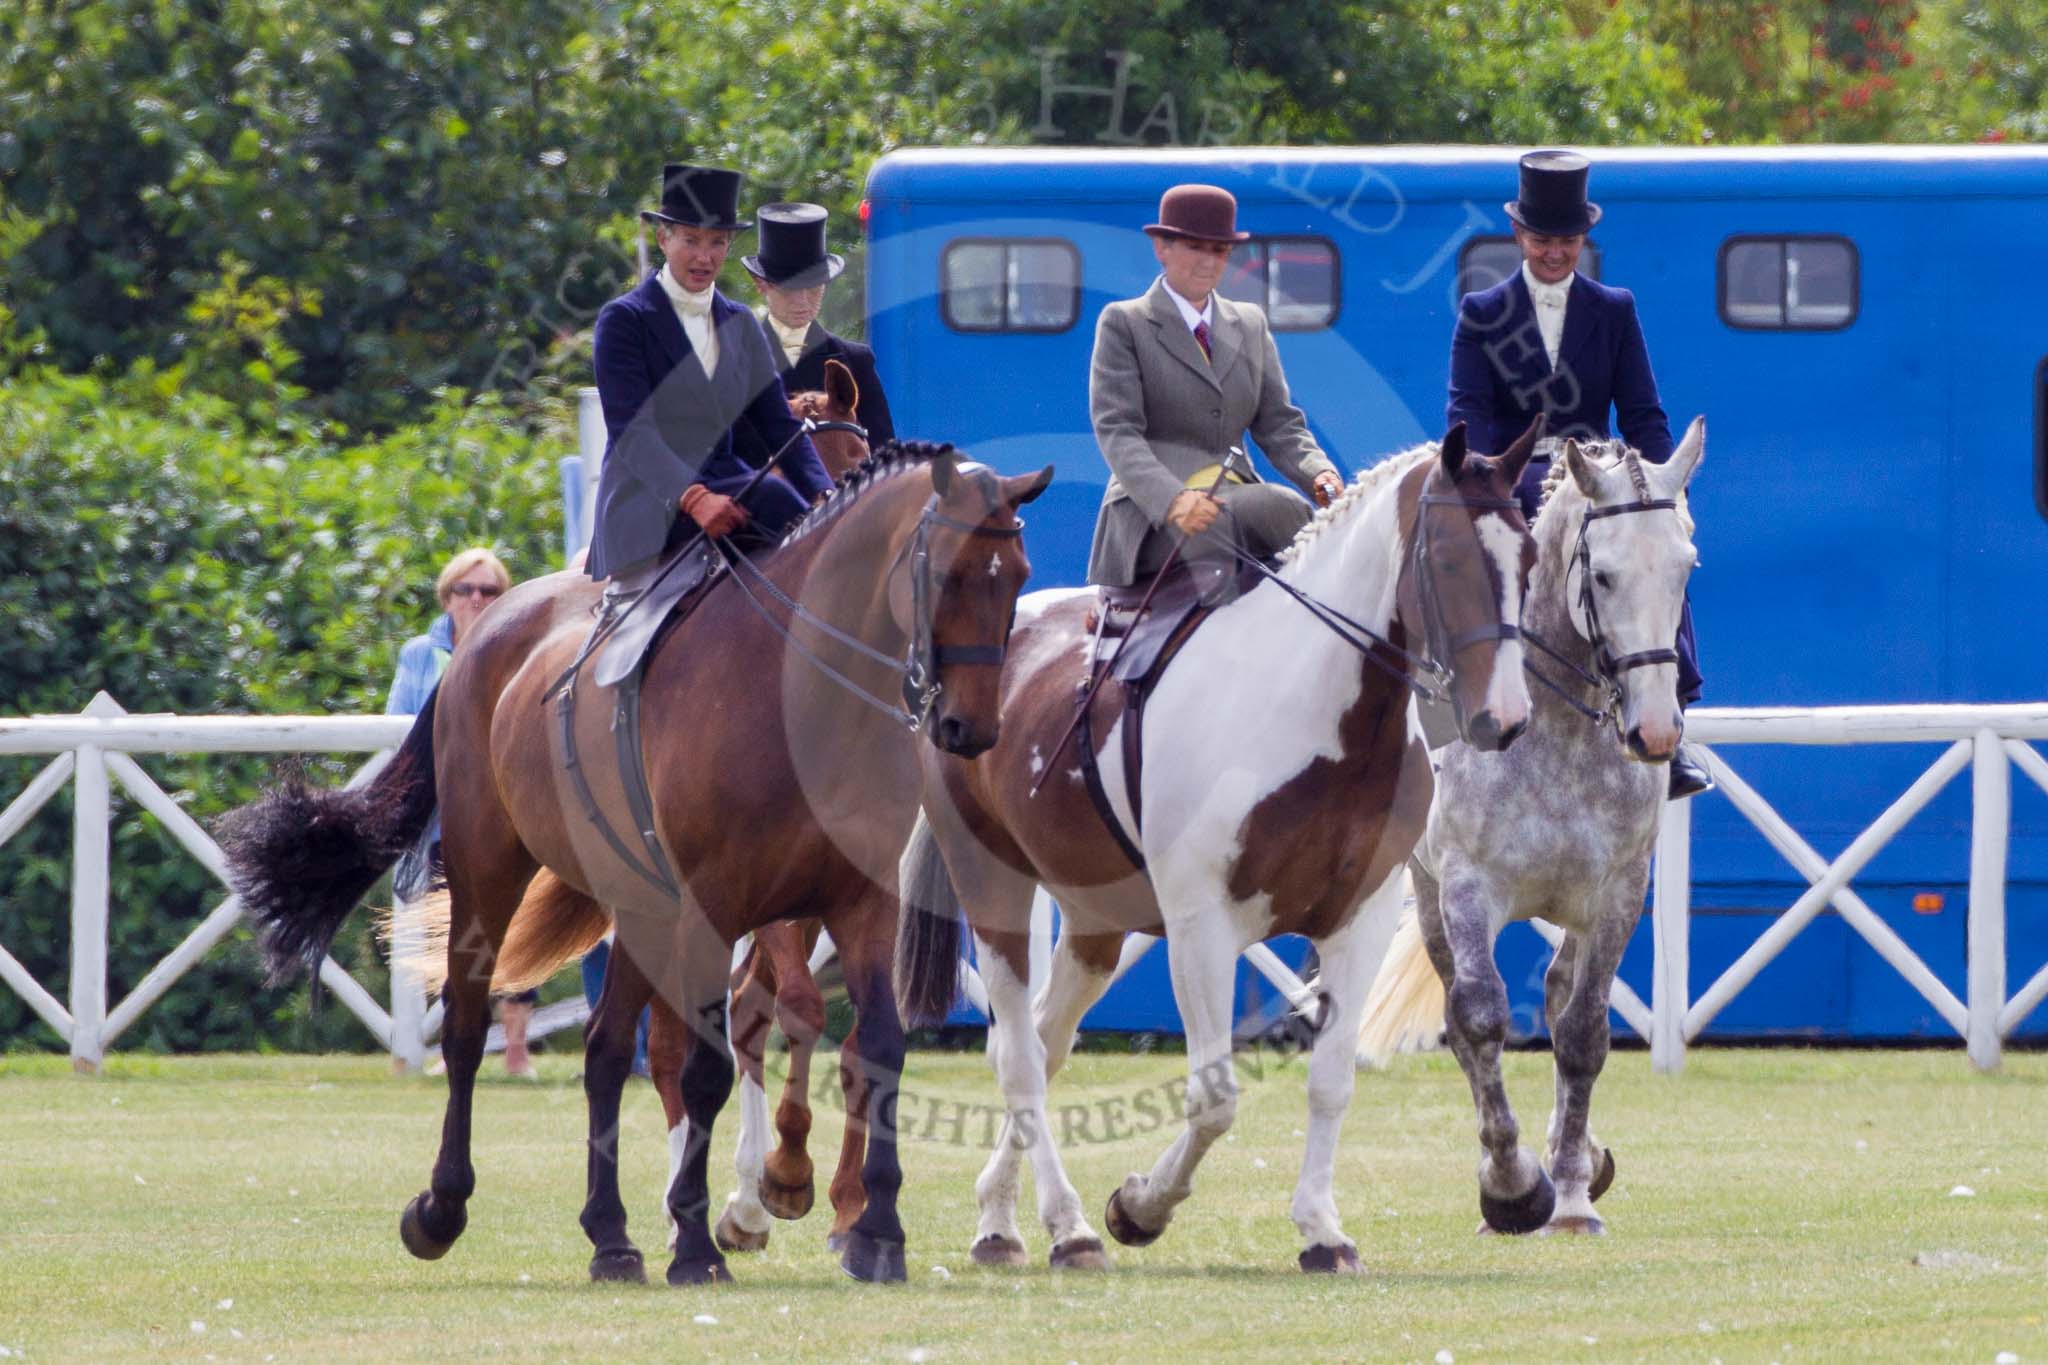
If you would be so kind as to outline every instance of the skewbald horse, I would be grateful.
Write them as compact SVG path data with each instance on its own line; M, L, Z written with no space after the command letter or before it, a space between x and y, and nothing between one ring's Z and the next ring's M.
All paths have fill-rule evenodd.
M1310 1064L1307 1144L1292 1213L1303 1238L1302 1269L1357 1271L1357 1248L1344 1234L1330 1185L1337 1137L1353 1086L1352 1044L1361 1005L1399 909L1401 869L1422 830L1432 783L1410 692L1450 693L1467 739L1494 750L1513 742L1531 711L1515 628L1533 552L1513 487L1540 435L1541 419L1500 458L1466 454L1463 427L1365 472L1298 537L1275 577L1214 612L1154 687L1144 717L1139 799L1127 796L1117 688L1103 687L1091 722L1106 804L1145 864L1135 868L1089 794L1080 763L1058 748L1088 669L1091 592L1035 593L1022 603L1002 681L1003 738L977 762L924 754L926 815L905 855L896 984L906 1020L939 1018L954 999L960 914L973 929L992 1014L991 1057L1005 1103L1004 1129L976 1186L981 1215L971 1253L982 1264L1019 1264L1026 1252L1016 1219L1021 1161L1028 1157L1054 1265L1100 1268L1108 1262L1061 1162L1046 1109L1047 1080L1066 1059L1079 1020L1107 988L1126 932L1164 934L1188 1048L1187 1126L1147 1174L1134 1174L1109 1196L1104 1221L1119 1242L1143 1247L1164 1232L1206 1151L1231 1127L1236 1105L1230 1035L1236 959L1248 944L1281 933L1304 933L1318 945L1328 1009ZM1030 904L1042 883L1064 912L1051 980L1034 1006L1028 947Z
M576 912L602 904L616 917L620 946L588 1033L584 1078L590 1108L589 1193L581 1221L594 1246L593 1279L644 1279L617 1188L617 1119L639 1012L657 992L689 1026L695 1042L680 1078L690 1143L665 1199L679 1230L670 1284L730 1279L707 1225L706 1161L713 1122L732 1086L725 1001L732 946L741 935L779 919L822 913L830 927L871 899L894 899L896 860L914 818L918 744L906 722L963 756L982 752L999 738L995 669L1028 567L1015 510L1042 492L1053 471L1006 479L937 445L885 447L794 528L760 566L741 561L708 588L690 620L644 666L642 743L657 841L680 886L661 890L608 850L565 785L560 713L542 702L587 636L599 586L567 572L518 585L478 621L394 759L370 785L351 791L315 791L289 780L223 824L233 886L255 919L274 974L317 963L354 904L426 826L439 799L450 904L444 1042L450 1097L432 1180L401 1217L402 1241L421 1259L441 1257L463 1232L475 1179L469 1156L472 1093L489 1019L488 997L504 930L543 866L554 872L542 899ZM876 1124L865 1157L866 1207L841 1260L856 1279L903 1279L903 1232L895 1205L901 1174L892 1132ZM883 955L847 956L847 980L858 1010L871 1116L892 1113L904 1046ZM605 695L596 688L573 718L586 776L615 829L632 828L613 773L590 761L615 743Z

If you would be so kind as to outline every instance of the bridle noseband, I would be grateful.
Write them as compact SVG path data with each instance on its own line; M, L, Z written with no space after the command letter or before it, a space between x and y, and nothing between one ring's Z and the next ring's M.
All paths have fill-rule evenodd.
M1009 527L994 527L957 520L939 512L939 495L934 494L927 502L908 548L912 590L912 641L903 666L903 694L906 705L916 717L913 729L928 718L942 691L939 670L952 665L979 665L999 668L1004 662L1008 637L1014 622L1014 611L999 643L967 645L939 645L933 637L932 579L928 534L934 524L958 531L969 537L1020 539L1026 523L1018 516Z
M1418 530L1412 554L1413 567L1417 580L1417 595L1423 610L1427 657L1436 670L1463 734L1468 719L1454 684L1459 653L1477 644L1517 641L1523 633L1516 625L1501 621L1452 634L1436 584L1430 553L1433 544L1429 509L1433 506L1453 506L1470 513L1521 511L1521 503L1515 499L1476 499L1453 494L1423 493L1418 512Z
M1675 648L1652 649L1619 656L1613 654L1600 618L1594 589L1588 533L1593 520L1661 510L1677 511L1676 499L1644 499L1614 506L1588 508L1583 515L1572 558L1580 576L1578 604L1586 620L1586 639L1593 652L1593 672L1581 668L1536 635L1524 632L1530 642L1553 660L1577 674L1578 680L1600 692L1600 704L1587 706L1531 664L1524 664L1529 673L1583 716L1595 722L1611 721L1619 734L1623 674L1634 669L1679 663Z
M963 522L939 512L940 494L934 493L925 502L917 527L884 576L884 586L906 562L910 565L913 620L910 643L903 658L886 655L824 620L787 595L762 568L722 539L715 542L745 599L784 640L831 681L870 706L915 731L925 725L941 694L940 669L954 664L1001 666L1013 617L1004 630L1004 639L996 644L941 646L933 639L933 589L928 538L931 526L942 526L969 535L1005 539L1021 538L1025 524L1020 516L1003 528ZM795 638L789 628L775 618L748 584L750 578L792 616L860 656L901 676L903 706L878 697ZM817 424L820 429L858 428L849 423Z

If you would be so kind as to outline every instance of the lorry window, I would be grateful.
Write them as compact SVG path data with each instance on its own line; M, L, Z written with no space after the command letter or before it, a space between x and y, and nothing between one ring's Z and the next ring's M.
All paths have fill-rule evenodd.
M1747 330L1839 330L1853 323L1859 308L1859 260L1853 243L1838 235L1744 235L1729 237L1720 248L1718 275L1719 312L1729 326Z
M941 313L947 325L956 331L1055 333L1069 329L1078 320L1080 305L1080 256L1073 244L1058 238L962 238L947 244L941 260Z
M1261 307L1274 331L1310 331L1333 326L1342 296L1338 252L1332 241L1318 237L1260 237L1240 245L1232 252L1229 268L1217 289L1226 297Z

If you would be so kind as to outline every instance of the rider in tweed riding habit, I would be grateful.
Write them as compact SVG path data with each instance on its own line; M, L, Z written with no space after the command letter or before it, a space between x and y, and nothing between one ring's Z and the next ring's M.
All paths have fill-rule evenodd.
M1612 409L1624 439L1654 464L1666 462L1675 446L1658 393L1632 293L1603 285L1576 273L1586 235L1601 217L1600 207L1587 201L1588 160L1574 151L1532 151L1520 159L1519 198L1504 206L1523 256L1521 267L1499 285L1462 297L1451 353L1447 423L1466 422L1474 450L1500 452L1541 412L1547 414L1550 438L1540 444L1516 490L1532 523L1552 454L1567 437L1606 439ZM1677 636L1680 705L1696 702L1703 691L1689 600ZM1676 800L1710 788L1712 780L1682 746L1672 760L1670 796Z
M1088 573L1090 583L1126 587L1160 570L1182 534L1190 556L1215 553L1203 536L1218 519L1249 553L1265 558L1285 547L1312 514L1311 504L1291 489L1259 481L1248 465L1231 465L1216 484L1227 451L1249 431L1271 464L1306 494L1326 505L1341 489L1341 478L1310 433L1301 410L1292 403L1267 319L1259 308L1220 297L1215 291L1233 247L1251 236L1235 228L1236 200L1220 187L1191 184L1170 188L1159 202L1158 221L1147 226L1162 273L1144 296L1107 305L1099 318L1091 366L1090 405L1095 435L1112 473L1098 515Z

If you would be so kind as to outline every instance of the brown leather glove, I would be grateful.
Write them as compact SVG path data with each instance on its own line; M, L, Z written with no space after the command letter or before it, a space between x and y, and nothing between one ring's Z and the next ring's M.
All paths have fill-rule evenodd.
M733 498L713 491L702 483L691 485L680 497L678 506L704 530L706 535L715 538L726 536L746 525L749 519L746 509Z
M1169 507L1167 515L1169 522L1184 533L1192 535L1203 532L1215 521L1221 510L1220 503L1208 494L1196 489L1185 489L1176 495Z

